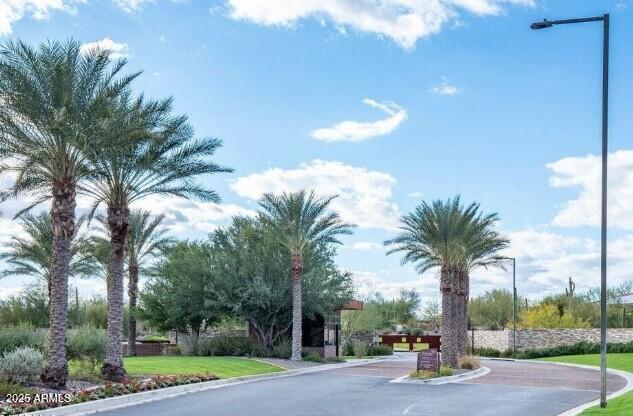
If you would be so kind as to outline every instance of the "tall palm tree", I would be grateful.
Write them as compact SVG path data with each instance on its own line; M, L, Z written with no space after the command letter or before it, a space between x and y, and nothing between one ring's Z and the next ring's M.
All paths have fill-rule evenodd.
M496 266L503 267L503 261L507 259L500 255L500 251L508 246L509 241L501 236L494 228L499 219L497 213L483 214L478 203L463 206L458 196L445 201L436 200L429 204L423 201L413 212L401 217L401 231L395 238L385 241L385 245L393 247L386 254L403 252L402 264L414 263L419 274L433 268L440 268L440 288L442 295L442 322L441 326L442 348L442 363L453 367L457 366L458 357L466 352L467 342L467 310L469 294L469 274L474 268Z
M10 267L0 272L0 278L15 276L28 276L33 277L46 283L48 291L49 309L50 303L52 278L53 238L53 232L52 221L50 213L43 212L38 215L25 214L20 218L25 236L15 235L4 245L8 250L0 255L0 260L5 260ZM71 242L69 276L92 277L96 272L88 247L88 237L84 234L80 234ZM82 218L77 221L77 229L81 228Z
M119 77L126 60L112 62L107 51L96 51L80 54L80 43L72 40L67 42L45 42L35 49L22 42L9 42L0 47L0 158L4 162L0 169L0 173L14 173L14 184L0 196L2 200L24 196L32 197L32 204L16 216L45 201L52 200L51 210L53 237L49 362L42 375L42 379L50 388L64 388L67 379L66 336L68 301L68 279L72 240L76 232L75 213L77 184L90 172L85 160L85 149L99 147L93 132L99 127L99 115L103 114L102 107L124 90L137 74Z
M289 251L291 256L291 267L293 278L292 343L292 360L301 360L302 344L302 280L304 264L304 256L319 245L340 244L338 236L352 233L351 229L353 225L343 222L338 214L328 210L330 203L336 196L325 198L317 198L314 192L307 193L303 190L295 193L284 193L280 195L264 194L259 204L263 210L260 214L261 220L269 227L275 240Z
M130 215L127 239L128 292L129 304L129 328L128 351L128 355L136 355L136 312L138 293L138 286L139 272L143 270L147 263L162 253L174 240L166 236L166 230L158 228L165 217L163 215L152 217L149 211L138 210L133 210Z
M220 140L212 138L195 139L193 130L184 116L172 117L172 100L146 101L142 96L134 98L128 93L123 95L108 110L109 119L102 124L100 133L106 146L97 149L88 156L94 173L81 184L80 191L95 200L89 215L90 217L102 203L107 207L106 219L109 238L109 272L107 277L108 307L107 344L102 373L107 380L120 381L125 377L122 355L123 317L123 287L126 246L130 217L130 204L153 194L173 196L219 202L220 196L192 179L199 175L233 171L212 162L212 157L221 144Z

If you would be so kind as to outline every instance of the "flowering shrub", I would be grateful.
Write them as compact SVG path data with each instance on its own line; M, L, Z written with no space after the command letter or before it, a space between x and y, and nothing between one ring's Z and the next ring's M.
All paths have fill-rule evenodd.
M100 386L76 391L72 394L72 398L68 401L29 403L12 403L7 407L0 409L0 416L8 416L66 405L75 404L101 399L169 387L215 380L219 377L209 374L202 375L157 376L142 380L134 379L127 379L121 383L112 383L108 382Z

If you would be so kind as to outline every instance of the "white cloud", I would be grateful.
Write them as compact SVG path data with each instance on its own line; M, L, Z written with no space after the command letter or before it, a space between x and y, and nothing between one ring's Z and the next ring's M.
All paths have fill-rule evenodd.
M453 85L451 85L446 77L442 77L442 82L439 84L431 88L430 91L437 95L450 96L456 95L460 92L459 88Z
M133 13L140 10L145 4L154 3L154 0L113 0L116 5L126 12Z
M407 117L407 111L393 102L378 102L374 100L365 98L362 103L382 111L388 115L386 118L371 122L345 121L338 123L330 127L317 129L311 132L311 136L315 139L327 142L344 141L350 141L354 142L361 141L375 137L389 134L395 130Z
M51 13L55 11L61 11L72 14L76 12L74 5L77 1L57 0L2 0L0 3L0 35L4 35L12 33L12 25L25 17L31 17L37 20L41 20L48 19Z
M98 49L103 51L104 50L110 51L110 56L115 59L119 58L123 58L129 56L130 51L127 43L120 43L113 41L111 38L107 37L98 41L90 42L82 44L80 48L81 53L87 53Z
M362 228L372 228L393 229L397 227L400 214L398 207L391 199L396 181L394 177L387 173L369 170L365 168L348 165L341 162L314 160L309 163L303 163L296 169L271 168L261 173L256 173L239 178L230 185L231 189L241 196L254 200L260 199L262 195L267 192L277 193L301 190L314 190L321 196L340 195L332 203L332 208L338 212L345 221L351 222Z
M233 19L246 20L266 26L294 27L301 20L313 18L322 23L329 21L342 33L346 33L348 28L361 32L369 33L389 38L405 49L412 49L419 39L438 33L448 23L457 22L461 12L471 13L479 16L496 15L503 13L503 4L533 6L535 0L366 0L362 1L350 0L226 0L230 10L230 15Z
M357 242L352 244L352 249L357 250L370 250L379 249L383 248L383 245L378 243L372 242Z
M413 277L407 280L400 280L396 281L391 279L391 273L384 271L377 272L361 270L352 270L352 277L357 292L356 296L362 298L377 292L386 298L390 299L397 298L402 290L408 290L413 289L424 297L432 297L439 292L439 280L433 275L426 275L419 277Z
M600 226L601 170L601 156L588 155L583 157L568 157L546 165L554 174L550 179L550 185L559 188L566 187L579 188L579 194L575 199L568 201L556 215L553 221L554 225L569 227L588 226ZM608 189L608 211L609 227L633 230L633 150L620 150L609 155Z
M234 204L218 204L207 202L200 202L182 199L183 198L151 196L138 201L133 204L133 208L139 208L150 211L155 215L165 215L164 224L170 231L173 236L186 238L190 237L192 233L205 234L213 231L228 222L232 217L241 215L246 216L254 216L255 212Z
M421 192L417 191L406 194L408 195L407 196L407 197L417 199L421 198L425 195Z

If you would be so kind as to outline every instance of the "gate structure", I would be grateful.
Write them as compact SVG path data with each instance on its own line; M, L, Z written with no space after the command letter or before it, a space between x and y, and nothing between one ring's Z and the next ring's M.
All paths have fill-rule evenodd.
M402 351L420 351L430 349L436 349L438 352L441 351L441 339L440 335L419 335L387 334L378 336L378 342L382 345L386 345L390 347L395 351L397 350Z

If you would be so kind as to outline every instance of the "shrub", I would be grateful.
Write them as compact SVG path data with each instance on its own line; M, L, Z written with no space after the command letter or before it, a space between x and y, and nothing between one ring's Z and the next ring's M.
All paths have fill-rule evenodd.
M374 346L370 346L367 350L367 355L372 356L380 356L393 355L393 351L389 346L383 345L372 345Z
M436 372L432 371L424 370L419 370L421 371L413 370L409 375L411 378L426 379L434 378L438 376Z
M5 398L9 394L35 394L36 390L32 388L22 386L22 385L4 381L0 381L0 397Z
M354 356L353 342L347 342L343 347L342 351L344 356Z
M67 355L69 359L85 360L91 364L93 370L105 359L106 338L106 334L105 330L96 328L88 325L78 328L72 329L68 331L67 348Z
M453 370L451 367L447 366L441 366L440 369L440 376L452 376L453 374Z
M329 363L344 363L346 362L345 358L341 357L330 357L325 359L325 361Z
M359 359L364 357L367 353L367 345L365 342L359 341L354 341L353 346L354 356Z
M474 355L482 357L492 357L497 358L501 356L501 352L500 351L493 348L481 347L483 348L476 348L471 352L473 356Z
M271 356L275 358L279 358L288 359L291 357L291 340L287 338L283 338L277 342L277 344L273 346Z
M317 353L311 352L312 353L308 353L303 359L305 361L309 361L319 363L323 363L325 362L323 358L319 355Z
M458 358L458 368L462 369L466 369L473 370L479 368L480 368L480 362L479 358L471 355L463 355Z
M30 347L44 353L46 351L47 339L45 331L34 328L32 325L26 324L22 324L17 326L9 326L0 328L0 356L6 352L15 350L16 348L25 346Z
M215 336L217 337L211 337L201 338L198 343L198 348L197 355L204 356L253 356L255 352L261 352L259 344L255 341L248 337Z
M41 352L33 348L26 346L21 346L12 351L5 352L0 360L0 377L7 381L17 383L23 383L34 379L42 372L44 365L44 358Z

